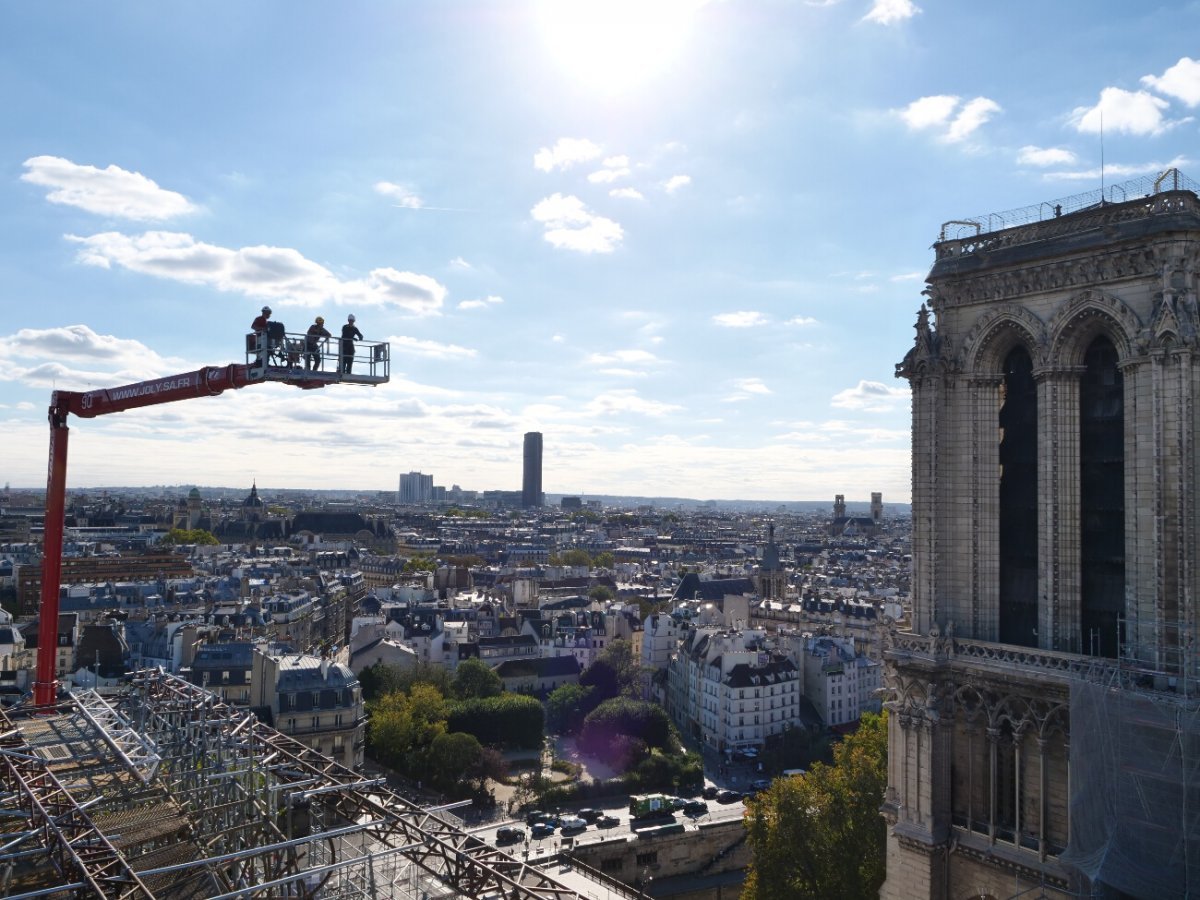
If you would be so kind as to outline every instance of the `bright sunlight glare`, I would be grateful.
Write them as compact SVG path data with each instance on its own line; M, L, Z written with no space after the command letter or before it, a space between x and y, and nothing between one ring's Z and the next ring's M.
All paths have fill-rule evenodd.
M673 62L684 42L694 13L707 0L544 0L540 5L540 23L549 50L560 66L593 89L606 93L619 93L641 85Z

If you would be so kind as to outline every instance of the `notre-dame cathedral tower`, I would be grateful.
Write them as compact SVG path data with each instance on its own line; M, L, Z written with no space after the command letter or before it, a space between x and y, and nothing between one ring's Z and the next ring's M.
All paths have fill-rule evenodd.
M1200 893L1200 759L1195 602L1200 593L1200 319L1200 204L1195 185L1173 170L1154 180L1023 210L944 226L917 323L915 343L896 371L912 388L913 598L908 630L891 633L885 651L889 690L888 858L882 898L1179 897Z

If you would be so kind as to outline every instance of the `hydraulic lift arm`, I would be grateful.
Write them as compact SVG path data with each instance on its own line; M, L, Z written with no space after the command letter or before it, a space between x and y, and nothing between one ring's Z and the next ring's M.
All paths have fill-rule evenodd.
M54 391L49 409L50 441L44 536L44 548L36 677L33 693L35 706L49 706L55 704L57 692L56 674L59 602L65 517L65 491L68 443L67 415L90 418L137 408L199 397L216 396L225 391L264 382L264 368L247 365L232 364L224 367L206 367L193 372L106 389L84 392ZM306 388L320 388L326 383L304 373L271 379Z

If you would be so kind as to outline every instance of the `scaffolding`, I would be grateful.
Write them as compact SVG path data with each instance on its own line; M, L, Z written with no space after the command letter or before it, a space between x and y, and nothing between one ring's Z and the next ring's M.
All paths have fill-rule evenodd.
M1136 658L1130 646L1122 644L1118 660L1096 660L1070 684L1070 762L1071 784L1069 849L1061 859L1086 875L1095 890L1101 885L1130 896L1167 900L1200 896L1200 700L1196 688L1195 658L1187 641L1173 634L1163 636L1169 652L1157 654L1159 666Z
M52 710L20 707L0 715L0 897L70 896L183 900L238 897L375 898L501 897L507 900L577 897L576 893L547 875L468 834L451 807L422 808L389 791L382 779L369 780L260 722L256 717L179 678L148 669L133 676L128 691L111 701L90 691L76 692Z

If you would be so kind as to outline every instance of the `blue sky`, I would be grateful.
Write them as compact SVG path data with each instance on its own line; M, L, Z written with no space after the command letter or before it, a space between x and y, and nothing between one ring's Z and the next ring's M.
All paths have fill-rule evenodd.
M1194 178L1200 81L1200 3L850 1L830 2L292 2L0 4L0 425L4 432L0 479L25 488L45 485L49 392L115 385L242 360L243 334L264 301L291 330L301 331L320 313L335 330L351 311L367 338L393 342L393 379L387 386L302 391L275 384L73 424L69 486L185 483L395 490L399 473L417 469L468 489L520 488L522 433L544 432L546 491L736 499L910 498L908 387L892 373L906 351L941 223L1099 188L1102 108L1106 183L1178 167Z

